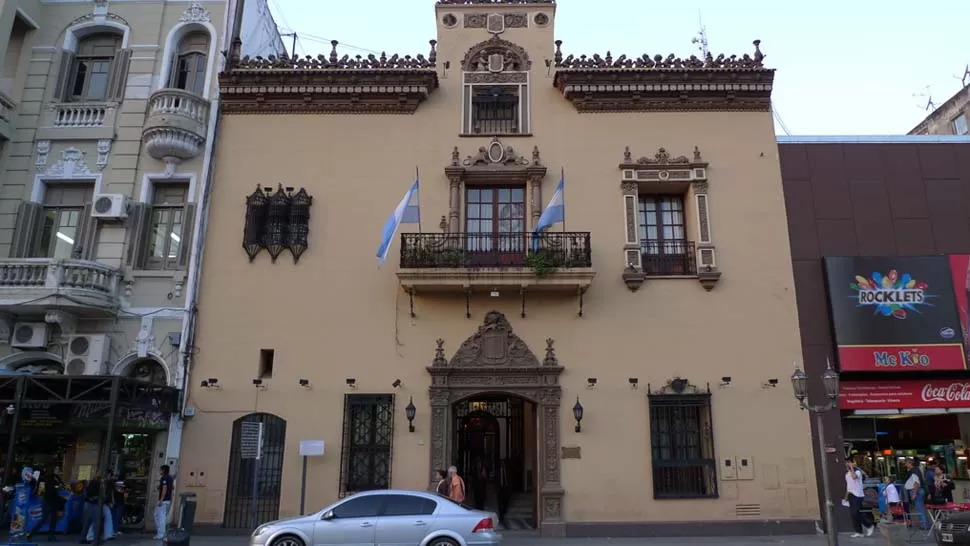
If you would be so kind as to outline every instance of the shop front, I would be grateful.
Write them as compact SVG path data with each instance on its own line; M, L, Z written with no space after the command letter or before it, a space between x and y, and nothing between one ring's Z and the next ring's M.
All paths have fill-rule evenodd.
M177 390L122 377L106 376L3 375L0 381L0 441L4 484L14 486L21 482L24 469L45 471L56 470L67 486L64 531L74 530L80 525L79 513L70 510L72 495L82 491L87 481L110 470L123 482L127 492L122 524L128 528L143 528L150 508L148 498L152 473L157 470L158 456L162 452L170 416L177 406ZM40 498L24 499L19 494L20 518L14 517L12 529L22 528L26 520L39 516Z

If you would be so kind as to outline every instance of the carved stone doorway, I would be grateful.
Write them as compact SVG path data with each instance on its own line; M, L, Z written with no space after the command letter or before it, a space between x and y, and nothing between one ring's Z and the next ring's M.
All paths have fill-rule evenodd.
M523 399L536 406L536 501L535 519L542 536L564 537L563 500L559 453L561 445L559 419L562 393L559 378L563 370L556 357L552 339L546 339L545 357L541 362L523 340L515 334L505 315L497 311L490 311L474 334L463 342L450 360L445 357L443 339L438 339L433 365L427 368L432 377L430 390L431 412L431 437L430 472L459 464L454 435L455 403L459 401L504 394Z

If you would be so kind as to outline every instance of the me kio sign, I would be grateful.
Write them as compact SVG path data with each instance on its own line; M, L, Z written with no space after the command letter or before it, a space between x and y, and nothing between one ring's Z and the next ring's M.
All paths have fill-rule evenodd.
M830 312L834 329L841 371L934 371L967 369L964 341L967 321L961 311L966 305L966 261L957 256L926 256L922 257L834 257L824 258Z
M958 380L915 380L893 381L845 381L840 384L839 407L844 410L920 409L970 408L970 378Z

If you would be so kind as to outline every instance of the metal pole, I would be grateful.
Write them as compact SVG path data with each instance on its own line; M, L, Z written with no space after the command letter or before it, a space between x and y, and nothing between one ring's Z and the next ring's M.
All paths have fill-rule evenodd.
M4 487L11 481L7 478L12 467L15 444L15 439L19 422L19 415L21 410L24 388L25 377L17 377L16 392L14 403L14 411L11 420L10 436L8 442L6 457L3 467L3 473L0 477L0 481Z
M118 398L120 386L120 377L114 377L111 381L111 386L109 406L110 410L108 418L108 425L107 432L97 476L100 482L100 487L96 514L94 519L95 525L95 535L93 545L97 546L101 545L103 517L104 498L106 490L105 476L112 446L116 417L118 406Z
M307 475L308 457L304 455L302 463L302 472L301 489L300 512L301 516L305 514L305 501L306 495Z
M825 503L825 518L827 541L828 546L838 546L838 532L833 515L833 503L831 493L831 488L829 478L829 471L825 448L825 439L823 419L823 412L818 410L822 408L816 408L812 410L816 417L816 422L820 451L823 486L823 491Z
M257 444L257 452L253 464L253 474L250 507L250 512L251 528L254 529L258 526L257 519L257 500L259 488L259 469L261 461L263 442L263 430L264 424L260 421Z

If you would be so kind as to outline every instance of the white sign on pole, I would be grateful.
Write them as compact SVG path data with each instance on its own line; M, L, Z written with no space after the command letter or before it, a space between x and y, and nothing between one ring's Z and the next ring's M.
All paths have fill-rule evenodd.
M304 457L317 456L323 456L325 452L325 442L322 440L300 440L300 455Z

